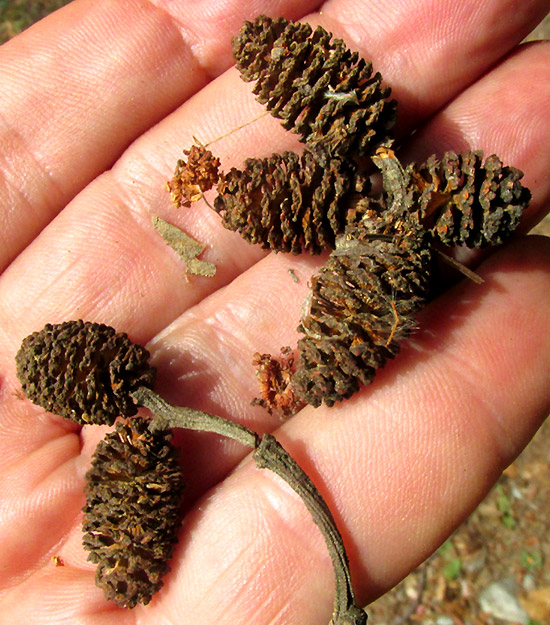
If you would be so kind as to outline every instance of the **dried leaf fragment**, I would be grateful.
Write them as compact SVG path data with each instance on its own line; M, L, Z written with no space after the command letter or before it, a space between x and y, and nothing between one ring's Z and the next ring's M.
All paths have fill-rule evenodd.
M104 591L106 598L123 607L133 608L138 603L147 604L163 584L162 578L169 569L168 562L172 555L181 523L180 507L184 485L175 447L170 442L171 432L167 430L149 431L147 419L137 417L124 422L118 421L115 431L107 434L94 451L91 467L86 476L86 504L83 510L83 547L90 552L88 559L97 564L96 583Z
M198 275L205 277L213 277L216 272L216 265L210 262L201 260L197 258L207 247L186 234L178 227L165 221L156 215L153 219L153 225L169 246L184 260L186 267L186 272L191 274Z
M148 363L149 353L145 348L132 342L125 333L117 333L111 326L79 320L47 325L40 331L25 337L16 356L17 372L24 393L33 402L49 411L82 424L112 424L118 416L132 416L138 411L129 393L141 386L152 388L156 372Z
M220 160L201 144L197 142L184 152L184 156L188 156L187 162L184 158L177 161L175 172L171 180L166 183L166 188L170 193L172 203L177 207L190 207L192 203L201 199L204 192L212 188L218 181L220 177L219 169L220 165Z

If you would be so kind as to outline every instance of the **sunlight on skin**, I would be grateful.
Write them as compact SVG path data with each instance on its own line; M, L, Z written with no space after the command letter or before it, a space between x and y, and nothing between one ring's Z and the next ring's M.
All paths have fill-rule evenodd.
M446 149L481 148L524 170L533 195L529 224L542 217L550 198L549 156L550 124L542 104L549 101L550 45L527 46L486 74L547 12L547 2L509 2L515 20L501 19L501 2L393 2L383 8L356 0L296 3L287 1L246 3L214 0L193 3L77 0L0 49L0 75L7 87L2 96L2 240L4 272L0 278L0 536L0 621L89 625L133 623L299 624L328 622L333 600L332 570L322 538L297 496L273 475L255 468L245 449L208 434L178 434L187 488L186 519L165 588L146 606L127 612L105 602L80 543L84 474L104 428L78 427L42 412L20 397L13 358L23 337L50 322L81 318L108 323L150 347L154 364L159 367L159 388L172 402L214 412L263 432L272 430L317 485L334 514L348 548L356 591L365 602L388 589L440 544L492 486L505 466L521 451L548 412L549 328L548 312L550 247L545 239L514 242L493 254L477 271L487 279L483 286L460 282L420 314L419 331L370 386L335 408L305 409L286 424L249 403L258 391L251 361L254 351L277 353L281 346L296 344L296 327L309 276L322 264L322 258L269 255L228 232L204 203L175 212L163 186L193 135L210 140L262 111L233 68L229 41L242 22L262 12L294 18L320 8L306 20L323 25L374 62L399 101L400 136L431 118L404 148L408 158ZM296 147L296 139L267 116L214 144L225 168L241 165L244 158ZM215 278L186 278L183 265L153 230L151 215L161 216L210 247L203 257L219 266ZM297 284L287 273L291 267L301 279Z

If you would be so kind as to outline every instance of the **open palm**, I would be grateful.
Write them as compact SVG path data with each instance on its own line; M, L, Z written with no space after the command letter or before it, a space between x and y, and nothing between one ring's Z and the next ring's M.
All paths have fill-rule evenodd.
M23 337L47 324L80 318L109 324L147 346L159 371L158 392L170 401L227 417L260 432L273 432L317 484L343 531L357 594L366 603L395 584L437 547L468 514L533 435L549 409L550 321L550 246L544 238L519 239L497 251L478 268L485 284L459 283L420 314L420 330L370 386L339 406L305 409L286 423L249 403L258 391L251 359L255 351L277 353L281 346L296 344L296 328L309 277L321 264L319 257L267 254L225 229L204 202L176 211L163 187L183 149L196 137L205 143L258 116L263 110L232 66L230 40L244 21L262 13L319 23L373 62L398 99L401 154L405 162L449 149L482 149L527 172L524 181L534 196L521 228L524 232L541 218L550 197L550 45L542 43L511 50L548 11L547 0L509 0L504 16L500 0L420 1L305 0L104 2L77 0L0 48L1 109L0 354L0 623L141 624L322 624L329 620L333 596L332 568L323 540L299 498L281 481L246 458L246 450L214 435L177 432L186 482L186 518L165 587L148 605L125 611L106 601L94 582L94 569L80 543L84 476L105 427L81 427L39 409L21 396L13 359ZM224 167L297 146L295 138L268 115L215 143ZM218 264L215 278L186 277L181 261L152 228L156 214L210 247L202 257Z

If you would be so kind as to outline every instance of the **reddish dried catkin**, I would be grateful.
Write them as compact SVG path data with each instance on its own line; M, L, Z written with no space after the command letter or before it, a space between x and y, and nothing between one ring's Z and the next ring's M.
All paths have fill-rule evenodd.
M380 73L372 74L372 65L349 50L343 40L335 38L320 26L313 30L309 25L280 18L272 19L262 14L252 22L245 22L239 33L233 40L233 50L242 79L256 82L253 91L259 101L276 117L281 119L284 128L294 130L310 148L320 147L328 153L353 157L370 153L379 145L391 141L391 133L396 117L396 102L387 100L391 90L382 87Z
M253 399L252 405L260 405L270 413L277 413L286 418L296 413L304 404L296 398L291 383L294 370L294 358L289 347L284 347L281 351L280 357L276 358L269 354L256 353L253 360L260 386L260 397Z
M496 155L490 155L483 163L483 152L472 151L459 154L448 150L439 161L434 155L421 165L410 164L407 170L411 175L416 191L416 200L422 213L426 228L430 230L433 238L448 246L464 245L475 248L501 244L515 232L524 209L528 206L532 194L519 182L524 173L513 167L505 166Z
M358 173L354 163L334 157L319 160L318 153L305 149L301 157L291 151L261 159L248 159L243 170L233 168L223 176L217 188L218 194L214 201L214 209L222 216L223 224L228 229L239 232L247 241L260 244L265 249L296 254L307 251L315 254L335 246L335 237L345 229L354 200L369 190L368 179Z
M415 325L414 315L426 302L430 294L431 254L426 239L426 234L415 213L409 214L405 212L399 216L367 219L360 226L352 226L340 240L321 271L312 281L312 290L298 330L306 335L299 340L296 371L292 379L292 388L299 399L315 407L324 403L329 406L354 394L362 385L372 382L377 370L399 351L399 341L408 335Z
M200 143L196 143L183 152L188 159L178 159L173 177L166 183L165 187L170 193L172 202L176 208L185 207L190 207L192 203L202 199L203 193L209 190L219 181L220 175L219 169L220 161L213 153Z

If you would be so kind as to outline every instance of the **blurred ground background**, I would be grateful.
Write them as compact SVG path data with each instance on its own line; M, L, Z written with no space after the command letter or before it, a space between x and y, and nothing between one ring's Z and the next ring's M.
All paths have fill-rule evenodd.
M550 419L522 454L504 473L496 486L471 516L437 552L393 590L368 607L372 625L550 625L550 444ZM0 43L4 42L70 0L0 0ZM527 39L550 39L550 15ZM546 218L534 231L550 237L550 218Z
M68 3L71 0L0 0L0 43L4 42L53 11Z

